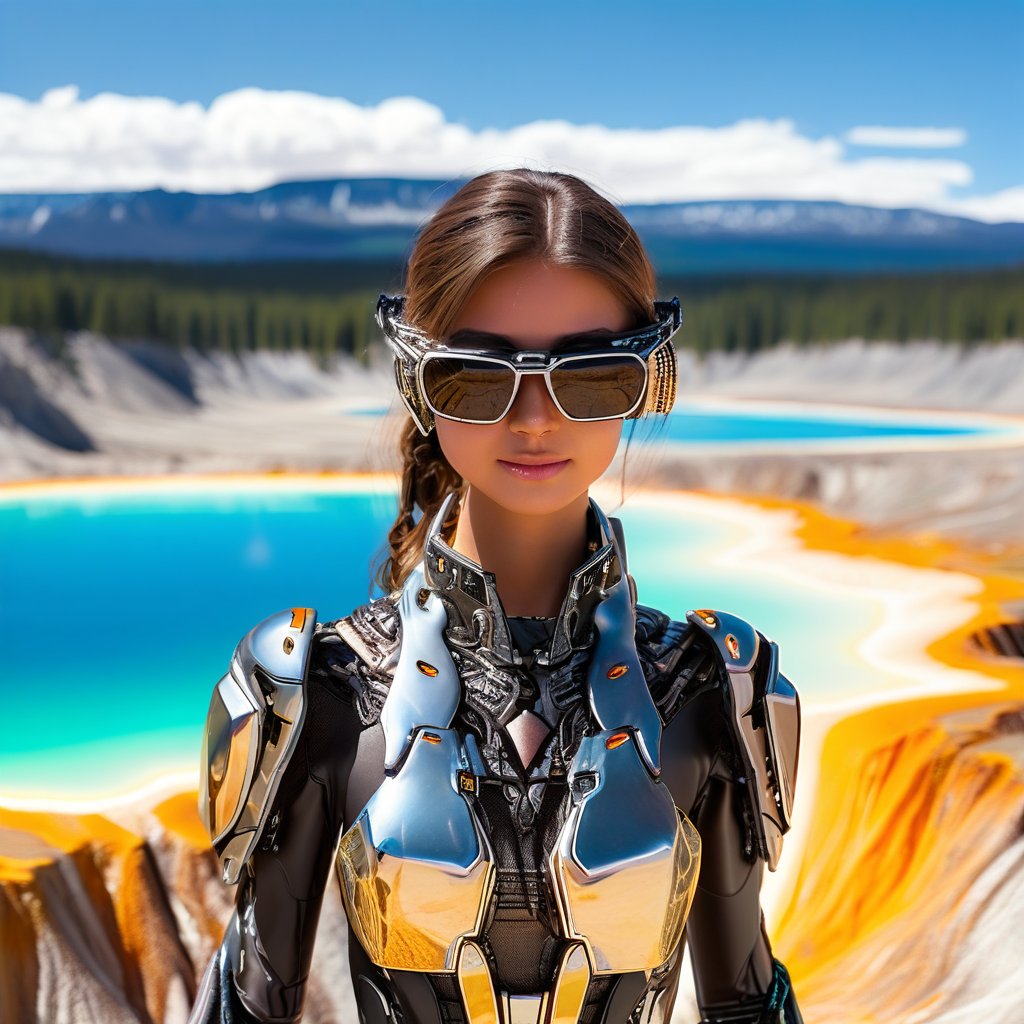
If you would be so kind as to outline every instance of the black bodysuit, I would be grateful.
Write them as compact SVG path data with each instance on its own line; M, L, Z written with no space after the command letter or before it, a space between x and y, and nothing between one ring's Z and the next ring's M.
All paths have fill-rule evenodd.
M200 987L192 1022L296 1021L301 1013L321 904L339 839L384 780L384 735L380 719L401 642L397 592L360 607L344 619L316 626L305 689L306 715L258 845L240 879L236 913ZM505 617L496 598L471 577L475 563L465 560L455 603L446 601L452 638L471 623L473 608L489 607L505 641L490 644L499 657L482 666L464 642L451 645L464 692L452 728L475 734L488 767L473 799L495 855L496 878L481 938L498 990L511 996L549 992L563 942L545 871L546 859L564 818L565 765L589 724L585 682L597 580L580 578L557 619ZM700 628L637 604L635 650L664 727L661 742L662 780L701 836L701 874L685 928L703 1020L724 1022L801 1021L791 991L782 1010L765 1011L780 981L758 904L764 864L758 855L752 809L744 787L739 749L726 710L727 673L719 649ZM360 1015L365 1024L465 1024L463 1005L454 975L380 969L372 963L350 927L349 957ZM644 1024L669 1020L680 968L682 945L661 969L591 978L579 1018L581 1024ZM523 715L517 730L498 725L497 705L511 698ZM495 694L495 679L507 681L512 691Z

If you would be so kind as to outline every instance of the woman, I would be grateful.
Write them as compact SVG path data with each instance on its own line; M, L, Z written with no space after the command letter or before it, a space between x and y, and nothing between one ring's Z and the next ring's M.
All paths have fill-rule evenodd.
M668 413L674 400L679 302L654 304L654 273L636 234L615 207L573 176L520 170L484 174L465 185L424 228L409 262L404 300L381 297L377 317L394 352L397 384L410 415L402 437L402 504L379 580L386 595L331 623L317 624L312 609L293 609L268 619L244 638L210 705L201 809L229 882L239 881L237 909L200 986L192 1021L293 1021L300 1017L323 891L334 862L349 922L350 967L360 1014L368 1024L556 1024L666 1021L676 994L685 924L704 1022L800 1021L787 973L772 956L758 902L763 866L774 867L789 816L800 722L795 690L779 673L776 646L739 618L701 608L681 623L637 603L620 527L587 494L614 456L625 418Z

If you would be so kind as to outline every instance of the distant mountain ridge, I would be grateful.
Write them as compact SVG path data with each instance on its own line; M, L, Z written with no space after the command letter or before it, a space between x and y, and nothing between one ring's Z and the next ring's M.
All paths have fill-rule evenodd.
M90 258L199 262L287 260L403 261L418 227L464 182L375 178L286 182L253 193L201 194L155 190L70 194L0 195L0 247ZM984 268L1024 265L1024 223L991 224L917 209L885 209L830 202L779 200L725 200L624 206L623 211L640 232L662 274L795 271L832 273Z

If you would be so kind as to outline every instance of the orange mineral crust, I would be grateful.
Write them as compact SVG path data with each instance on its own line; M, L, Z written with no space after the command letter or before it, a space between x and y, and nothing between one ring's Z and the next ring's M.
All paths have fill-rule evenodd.
M937 662L986 675L1002 684L989 693L948 694L880 705L841 719L827 731L821 750L814 814L792 881L773 929L773 947L790 969L806 1021L910 1022L955 1019L969 1007L972 1020L1013 1021L1021 970L1015 934L1024 909L1020 823L1024 818L1024 659L994 656L973 640L977 629L1007 620L1009 609L1024 609L1024 580L1002 568L1019 558L1019 552L988 553L961 548L938 538L884 536L807 507L758 498L763 508L798 508L804 520L794 533L806 547L972 574L983 584L973 617L931 643L925 652Z
M164 801L151 815L136 811L136 828L128 828L102 815L0 810L0 961L3 977L0 986L0 1020L125 1020L126 1003L136 1020L184 1020L195 991L195 965L221 933L231 897L221 884L213 852L197 849L199 826L194 793Z
M210 839L199 817L198 808L198 794L193 791L172 796L154 807L152 813L168 833L184 840L195 850L204 852L210 850Z
M935 640L924 652L945 664L981 671L1005 681L1006 691L1001 697L1013 696L1024 699L1024 660L986 657L971 638L979 629L1005 621L1008 615L1007 608L1017 608L1024 618L1024 543L995 552L956 544L947 539L928 533L908 535L868 528L854 521L826 514L810 503L743 495L743 501L764 508L796 511L801 520L792 534L806 548L838 553L853 558L878 559L917 567L966 573L981 581L982 591L972 599L977 607L972 618Z
M965 1005L980 1006L998 994L999 982L1012 982L1013 971L1001 973L991 957L994 950L1015 948L1015 924L1024 909L1019 832L1024 803L1024 715L1020 702L978 709L961 700L946 698L878 708L834 725L824 744L818 804L797 878L775 933L775 948L791 969L807 1021L927 1021ZM975 1019L1012 1020L995 1012Z

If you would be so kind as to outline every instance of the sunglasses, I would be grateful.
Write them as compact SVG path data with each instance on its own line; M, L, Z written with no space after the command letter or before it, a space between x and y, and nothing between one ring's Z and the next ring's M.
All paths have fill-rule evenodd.
M671 340L682 324L679 299L655 303L656 323L625 333L573 338L571 346L553 350L498 350L493 346L475 345L461 336L458 342L433 342L403 320L404 297L380 296L376 317L396 358L395 369L399 391L423 434L429 433L433 414L464 423L493 424L505 418L515 401L525 374L542 375L549 395L560 413L571 420L584 422L633 417L648 411L668 412L675 398L676 356Z

